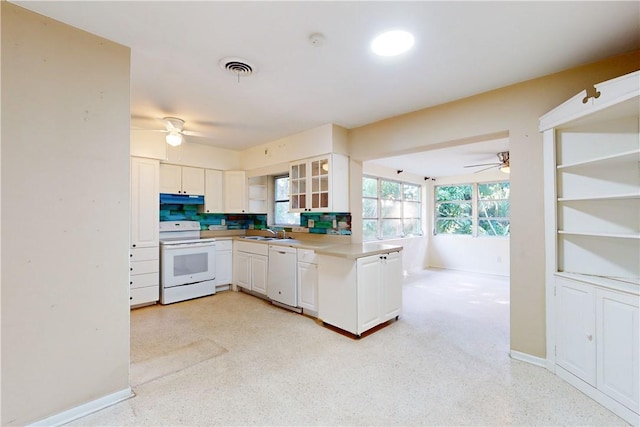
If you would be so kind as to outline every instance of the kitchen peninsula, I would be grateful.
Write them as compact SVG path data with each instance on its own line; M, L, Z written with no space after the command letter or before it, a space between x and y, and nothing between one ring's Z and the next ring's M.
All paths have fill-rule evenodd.
M235 236L235 243L247 244L246 242L267 246L284 246L298 249L298 261L301 260L300 250L312 252L317 266L317 274L313 281L313 289L309 293L317 295L317 302L312 311L324 323L341 329L359 337L365 332L381 324L400 316L402 307L402 279L403 271L401 254L402 246L379 243L345 244L330 243L321 240L279 239L257 236ZM298 294L303 296L302 272L298 269ZM263 295L267 293L257 286L249 290ZM299 306L305 306L299 298ZM247 289L246 283L239 286Z

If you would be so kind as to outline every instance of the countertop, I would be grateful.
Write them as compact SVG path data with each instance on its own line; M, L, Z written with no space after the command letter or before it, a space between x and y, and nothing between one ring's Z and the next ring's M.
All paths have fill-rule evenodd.
M333 256L351 259L355 259L363 257L385 253L402 251L402 246L379 243L372 242L357 244L346 244L324 243L317 241L309 241L293 239L255 240L246 239L241 237L234 237L234 240L253 243L275 245L314 250L316 254Z
M336 236L310 235L302 233L293 233L293 238L266 240L257 240L245 239L245 230L227 230L223 231L201 231L201 237L214 237L221 240L231 240L253 243L284 246L297 248L314 250L317 254L353 259L385 253L402 251L403 247L398 245L394 245L372 242L357 244L350 243L350 236ZM266 237L271 237L265 233L253 232L251 235L262 235Z
M403 250L403 246L371 242L367 242L369 243L334 245L316 249L315 252L320 255L327 255L351 259L355 259L368 256L393 252L399 252Z

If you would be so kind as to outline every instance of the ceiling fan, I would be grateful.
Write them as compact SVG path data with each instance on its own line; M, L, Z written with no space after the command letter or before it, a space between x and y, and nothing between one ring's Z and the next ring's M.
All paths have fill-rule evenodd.
M155 132L165 132L166 134L165 138L167 143L172 146L180 146L185 139L185 136L210 138L210 136L199 132L190 131L184 129L185 121L182 119L175 117L166 117L159 119L163 124L165 128L164 130L156 129L146 129Z
M498 158L499 162L493 163L469 165L463 167L468 168L487 166L486 168L479 170L473 173L479 173L490 169L497 168L504 173L510 173L510 168L509 151L505 151L503 152L499 152L496 154Z

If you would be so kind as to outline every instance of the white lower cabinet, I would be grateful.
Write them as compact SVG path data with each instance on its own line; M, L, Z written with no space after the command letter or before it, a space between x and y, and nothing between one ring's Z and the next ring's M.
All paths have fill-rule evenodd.
M234 257L233 261L234 269L234 283L238 286L251 291L266 295L267 291L268 253L268 245L259 243L241 242L237 242L234 246Z
M594 292L592 287L582 283L558 278L556 290L557 311L556 316L557 322L556 363L563 368L582 379L591 385L595 386L596 376L596 342L594 338L595 332Z
M556 364L563 370L583 381L591 388L592 392L598 392L636 413L639 412L640 361L638 343L640 339L639 322L639 296L608 289L587 283L556 276ZM588 395L590 389L583 389Z
M305 313L317 316L318 312L318 274L317 257L313 250L305 249L297 249L297 274L298 296L298 306L302 308Z
M320 254L318 261L319 317L325 323L347 331L359 336L364 332L380 324L397 317L401 314L402 298L402 267L400 252L390 252L362 257L355 259Z
M382 276L382 303L383 317L384 321L397 317L401 314L402 304L402 279L403 275L402 260L401 252L393 252L385 255L381 264Z
M130 306L136 306L156 303L159 299L159 247L145 247L143 248L134 248L130 249Z
M640 412L639 403L640 397L639 392L640 368L639 347L640 336L638 326L639 319L638 296L628 295L597 289L596 294L596 347L597 371L596 382L597 388L615 400L628 407L636 413Z
M216 240L216 276L215 283L216 287L220 287L230 285L232 282L232 264L233 260L232 251L233 244L232 240Z

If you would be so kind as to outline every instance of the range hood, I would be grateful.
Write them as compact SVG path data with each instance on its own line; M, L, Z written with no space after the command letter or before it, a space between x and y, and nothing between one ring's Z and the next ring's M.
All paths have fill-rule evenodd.
M160 193L160 204L171 204L194 205L204 205L204 196L200 195L184 195L172 194Z

